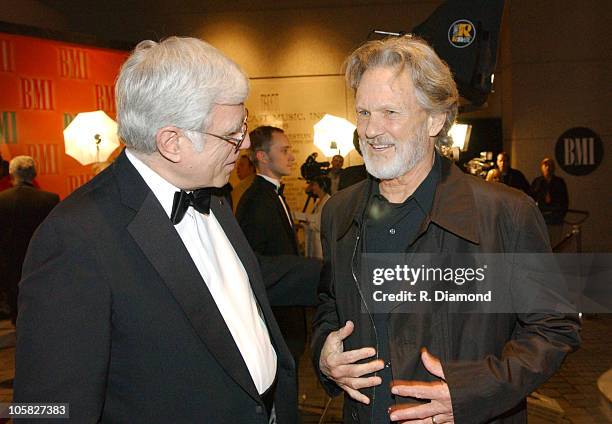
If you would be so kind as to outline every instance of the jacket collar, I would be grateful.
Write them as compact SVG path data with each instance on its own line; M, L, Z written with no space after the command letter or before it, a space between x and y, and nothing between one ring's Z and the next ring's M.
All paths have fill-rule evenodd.
M138 211L146 198L149 191L146 183L136 169L130 162L126 155L125 148L112 164L110 168L115 175L118 182L118 187L122 203L133 210Z
M454 234L475 244L479 244L479 237L477 225L476 204L473 193L468 182L468 177L452 162L445 157L439 156L440 164L440 180L437 185L431 210L421 227L419 235L426 231L428 227L432 223ZM357 201L352 202L353 206L340 226L339 238L343 236L354 222L361 229L368 201L374 189L374 185L379 181L370 175L366 181L359 183L361 187L356 190Z
M257 173L257 177L259 177L268 182L274 185L275 189L278 190L278 189L281 185L281 181L273 178L266 175L261 174Z
M462 170L451 161L441 157L441 179L436 191L430 215L431 222L452 233L475 244L479 244L478 220L476 203L473 192L469 183L469 176L465 175Z
M272 182L266 177L263 176L259 174L257 174L254 180L254 183L256 183L262 187L263 187L276 194L280 185L280 181L278 186Z

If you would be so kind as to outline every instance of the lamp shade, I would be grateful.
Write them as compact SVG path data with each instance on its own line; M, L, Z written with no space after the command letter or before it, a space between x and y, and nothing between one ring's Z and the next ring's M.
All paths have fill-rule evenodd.
M64 136L65 153L75 159L83 165L88 165L93 163L106 161L110 155L119 145L119 139L117 133L117 123L102 111L98 110L93 112L87 112L79 113L63 132Z
M353 134L356 127L346 119L331 115L325 114L323 118L314 125L314 144L328 157L339 154L345 156L354 149L353 142Z

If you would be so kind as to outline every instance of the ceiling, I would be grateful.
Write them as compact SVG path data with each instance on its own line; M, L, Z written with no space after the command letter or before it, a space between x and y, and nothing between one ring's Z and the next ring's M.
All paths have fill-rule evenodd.
M408 0L401 1L393 0L260 0L256 1L244 0L183 0L179 1L159 0L103 0L39 0L39 2L69 16L100 14L116 14L118 10L123 14L179 14L197 14L211 12L218 12L248 10L248 11L265 10L296 9L330 8L372 5L415 4L419 3L428 4L436 4L440 1Z

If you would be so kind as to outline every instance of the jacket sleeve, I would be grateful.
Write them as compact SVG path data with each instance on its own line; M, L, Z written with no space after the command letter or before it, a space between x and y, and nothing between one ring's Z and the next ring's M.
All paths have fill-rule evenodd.
M236 218L253 251L261 255L266 253L267 237L275 233L269 233L269 228L266 210L263 199L256 199L251 191L247 191L240 200L236 210Z
M332 228L332 213L327 203L322 211L321 238L324 261L323 268L321 272L321 278L318 289L318 303L316 313L313 322L313 330L311 346L313 366L326 392L331 396L335 396L343 392L336 383L326 377L320 370L319 363L322 348L329 333L337 330L341 327L336 307L336 303L333 274L331 267L332 259L332 247L334 243Z
M522 401L526 396L549 378L560 366L565 356L579 346L579 323L577 315L570 315L547 311L534 310L530 313L516 313L517 323L512 337L504 346L500 356L490 355L481 359L469 361L449 361L442 364L451 395L455 422L460 423L483 423L511 409ZM541 215L533 201L523 201L514 215L517 235L513 244L513 252L517 254L550 252L547 231ZM517 277L513 274L511 278L515 281Z
M104 403L111 343L111 294L107 282L100 274L98 263L99 258L92 243L86 243L75 224L54 217L45 221L33 236L24 265L19 295L19 315L17 325L16 370L14 386L14 402L48 402L69 403L70 418L75 422L94 423L100 420ZM42 420L32 420L38 423Z

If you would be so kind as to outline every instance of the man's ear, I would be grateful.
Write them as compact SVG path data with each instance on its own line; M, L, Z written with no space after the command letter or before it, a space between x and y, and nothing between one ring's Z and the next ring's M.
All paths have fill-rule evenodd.
M434 137L438 135L442 129L445 123L446 119L446 113L433 113L428 116L428 134L430 137Z
M255 153L258 163L267 163L268 161L268 157L267 153L262 150L259 150Z
M179 162L181 158L180 153L180 136L178 127L168 126L158 130L156 134L156 143L157 149L162 157L174 163Z

